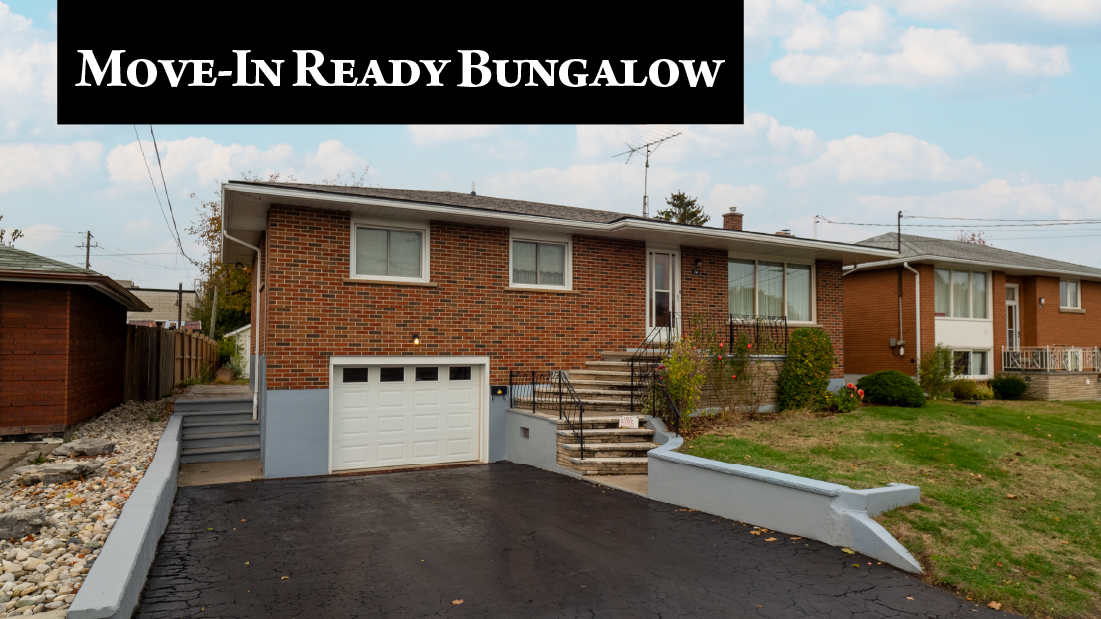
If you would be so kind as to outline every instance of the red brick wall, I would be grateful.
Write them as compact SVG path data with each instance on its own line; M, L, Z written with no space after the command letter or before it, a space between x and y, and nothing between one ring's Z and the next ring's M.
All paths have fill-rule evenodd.
M845 371L854 374L868 374L883 370L894 369L912 376L916 375L918 361L915 322L915 275L903 268L902 287L902 300L903 338L906 342L905 355L899 357L889 345L889 338L899 338L898 270L894 267L854 272L844 277L844 305ZM910 265L921 273L921 346L923 355L935 347L933 268L929 265Z
M992 290L993 348L993 372L996 374L1002 371L1002 358L1001 354L1002 348L1007 343L1006 312L1005 294L1006 288L1006 274L1001 271L992 271Z
M1019 278L1023 292L1021 303L1021 318L1022 346L1064 345L1069 346L1101 346L1101 283L1081 281L1081 306L1085 313L1060 311L1059 278L1036 276ZM1043 308L1038 307L1040 297L1046 298Z
M265 289L261 292L253 331L257 353L266 355L268 389L325 388L328 380L328 357L334 355L491 355L491 383L507 382L509 368L578 368L604 350L620 351L638 345L645 336L645 243L575 235L573 249L573 293L508 291L508 229L434 222L430 226L431 280L438 287L344 282L349 272L350 216L346 213L274 205L269 212L264 271ZM682 247L682 312L727 313L726 251ZM840 263L817 263L818 320L833 338L839 362L844 360ZM692 275L697 257L702 261L700 275ZM412 333L420 334L421 346L412 345Z
M829 334L835 353L835 364L830 377L839 378L844 376L847 361L845 336L844 309L845 292L841 275L841 262L818 260L815 267L816 317L817 324Z
M69 286L10 283L0 283L0 427L63 424L65 419L68 357L69 307Z
M68 335L69 356L67 400L68 404L64 425L71 425L122 402L125 370L126 312L124 307L104 295L85 286L72 286L70 292L70 327Z

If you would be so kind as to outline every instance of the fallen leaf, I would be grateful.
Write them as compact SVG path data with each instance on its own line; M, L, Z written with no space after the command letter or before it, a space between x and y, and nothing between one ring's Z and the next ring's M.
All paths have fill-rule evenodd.
M911 596L906 596L906 599L910 600L914 600L915 599Z
M1007 494L1006 497L1008 499L1016 499L1017 497L1017 495L1013 494Z
M78 506L82 504L86 501L86 497L74 497L70 499L70 507Z
M249 565L251 563L249 562L245 562L245 565Z
M860 567L859 564L853 564L852 566L855 568L859 568Z
M289 579L289 577L287 576L282 576L281 579Z
M803 539L800 537L792 537L791 540L798 540Z
M451 603L454 605L459 605L464 603L464 600L462 599L456 599L451 601Z
M998 602L994 601L991 601L987 606L992 609L996 610L1000 610L1002 606L1002 604Z
M999 567L1003 567L1003 564L999 561L998 560L997 564Z
M852 550L846 547L842 547L844 548L841 548L842 552L843 552L851 555L856 553Z
M749 532L753 535L761 535L761 531L757 530L753 530Z
M773 537L771 537L764 540L767 542L777 541L777 538Z
M762 608L763 606L758 604L754 604L755 607Z

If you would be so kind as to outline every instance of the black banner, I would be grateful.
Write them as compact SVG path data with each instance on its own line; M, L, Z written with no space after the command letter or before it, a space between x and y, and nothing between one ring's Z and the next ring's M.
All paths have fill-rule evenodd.
M283 12L276 3L254 5L186 3L166 12L149 4L97 3L60 0L58 14L58 124L157 124L618 123L743 123L743 10L737 2L722 19L688 20L682 26L657 16L541 15L542 10L503 9L502 15L487 9L441 12L423 5L383 15L366 9L370 4L305 3Z

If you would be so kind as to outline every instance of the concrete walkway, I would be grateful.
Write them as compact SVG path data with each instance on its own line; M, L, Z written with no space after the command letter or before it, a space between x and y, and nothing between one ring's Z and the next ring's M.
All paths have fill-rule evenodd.
M253 394L248 385L222 385L210 384L208 385L193 385L186 388L183 393L176 397L175 402L179 403L215 399L229 399L252 398Z
M580 480L520 465L499 464L353 477L271 481L180 488L167 531L161 541L135 618L197 617L235 619L267 618L424 617L763 617L949 617L968 618L1006 616L968 602L891 567L818 543L775 533L754 537L751 527Z

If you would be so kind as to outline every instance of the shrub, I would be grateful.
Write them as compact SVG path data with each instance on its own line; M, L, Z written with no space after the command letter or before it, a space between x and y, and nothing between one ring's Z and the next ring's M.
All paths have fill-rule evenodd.
M1030 385L1019 376L1011 374L1002 374L990 381L990 385L995 395L998 399L1009 400L1014 400L1020 398Z
M863 399L864 391L855 387L852 383L848 383L847 385L839 389L833 396L833 405L840 413L849 413L854 411L859 407L860 403Z
M708 377L708 360L706 351L697 348L690 339L682 338L674 343L658 367L661 379L680 412L682 429L687 429L691 422L690 416L699 406L702 389Z
M857 388L865 391L865 398L871 403L875 404L911 407L922 407L925 403L925 397L920 386L910 377L896 370L884 370L861 378L856 384Z
M778 404L780 410L801 409L809 409L818 410L831 404L832 396L828 389L830 373L834 363L834 351L829 336L821 329L804 327L793 330L790 340L787 357L778 379Z
M931 398L945 397L949 391L953 366L953 355L952 350L942 345L937 345L931 353L922 357L919 367L919 379L921 387Z
M973 397L977 400L991 400L995 397L992 389L988 383L984 382L981 382L976 384L976 390Z
M954 397L959 400L974 400L978 385L975 380L960 378L952 381L949 385L951 391Z

